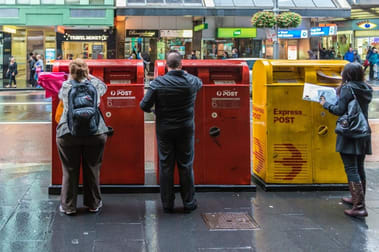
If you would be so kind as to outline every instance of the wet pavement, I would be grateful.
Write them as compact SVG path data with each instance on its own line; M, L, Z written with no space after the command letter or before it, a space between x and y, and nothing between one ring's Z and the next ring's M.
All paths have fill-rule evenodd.
M82 196L79 197L79 208L77 216L66 216L58 211L59 197L47 195L47 188L50 181L50 165L30 164L0 167L0 251L154 251L304 251L379 251L379 245L379 168L378 164L369 164L367 171L369 180L368 185L367 202L369 217L364 220L350 218L344 215L343 211L347 206L340 204L340 198L347 192L265 192L258 188L257 193L243 192L197 193L199 208L190 214L182 213L181 203L177 194L176 207L177 213L167 214L162 211L158 194L143 194L103 195L104 206L100 213L90 214L82 206ZM258 224L257 228L250 230L209 230L203 219L202 214L209 213L247 213Z
M48 102L41 92L17 92L16 98L6 92L0 92L0 251L142 251L160 251L164 252L191 251L227 251L379 251L379 182L379 163L369 162L366 169L368 179L367 204L369 216L364 220L346 217L342 211L348 207L340 203L340 198L348 192L264 192L258 187L256 192L228 192L196 193L200 208L189 214L183 213L179 193L176 200L176 214L167 214L162 211L159 194L109 194L103 195L104 206L100 212L95 214L88 213L82 204L82 196L78 200L79 209L77 216L66 216L58 211L59 197L47 194L51 175L49 147L51 143L50 112ZM258 226L248 230L228 229L209 229L204 220L204 215L214 213L246 213ZM150 163L154 160L146 158Z

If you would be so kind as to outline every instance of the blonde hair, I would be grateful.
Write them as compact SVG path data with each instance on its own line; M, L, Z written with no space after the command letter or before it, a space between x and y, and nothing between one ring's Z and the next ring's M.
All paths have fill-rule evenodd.
M71 78L79 82L84 79L88 78L89 72L89 71L88 67L86 63L83 59L78 58L70 62L69 67Z

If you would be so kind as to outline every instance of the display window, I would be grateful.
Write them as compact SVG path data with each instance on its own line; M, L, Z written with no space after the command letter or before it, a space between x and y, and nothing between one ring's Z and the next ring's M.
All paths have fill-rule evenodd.
M76 41L66 41L62 43L62 47L63 59L70 60L77 58L90 59L103 59L107 58L107 42L91 41L80 42Z
M368 51L369 47L374 47L379 48L379 36L377 37L362 37L356 38L355 42L358 52L362 59L365 59Z

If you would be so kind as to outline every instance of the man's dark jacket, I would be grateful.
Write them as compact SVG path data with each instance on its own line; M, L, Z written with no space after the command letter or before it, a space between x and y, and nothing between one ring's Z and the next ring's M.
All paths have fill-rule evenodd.
M158 77L155 80L151 82L148 90L140 104L140 107L146 112L151 112L151 108L155 105L155 109L157 129L168 130L194 126L194 106L197 92L202 86L202 81L197 77L180 70L174 70L168 72L166 75Z
M327 102L322 106L333 114L340 116L344 115L347 111L349 102L354 99L350 87L352 88L356 96L361 107L363 113L368 120L368 106L372 99L372 88L363 82L349 82L349 83L342 85L339 98L336 104L334 105ZM337 135L336 147L336 151L345 154L359 155L372 154L371 141L371 135L365 138L355 139L344 137L341 135Z

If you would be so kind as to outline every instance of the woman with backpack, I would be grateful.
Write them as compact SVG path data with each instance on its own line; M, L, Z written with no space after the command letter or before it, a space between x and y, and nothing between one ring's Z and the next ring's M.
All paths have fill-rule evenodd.
M103 82L93 76L89 77L89 72L87 64L81 59L76 59L70 63L69 67L70 75L68 80L63 83L59 93L59 99L63 101L64 109L56 130L56 139L58 150L62 165L63 176L62 183L61 200L59 210L67 215L76 214L76 207L80 169L81 163L83 170L83 202L90 212L98 212L102 206L102 204L99 181L100 168L102 164L102 159L107 136L108 128L105 123L98 108L100 104L101 96L106 93L107 87Z

